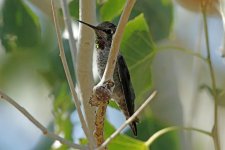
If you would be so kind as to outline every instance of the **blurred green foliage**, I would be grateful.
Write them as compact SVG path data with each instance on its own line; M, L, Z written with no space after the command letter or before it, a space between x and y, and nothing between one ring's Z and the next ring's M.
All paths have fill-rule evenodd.
M2 11L2 18L3 23L0 27L0 36L3 46L5 46L6 50L9 51L15 49L20 50L17 48L28 48L36 46L40 44L41 38L40 25L40 21L38 17L24 1L20 0L8 0L4 2L4 5Z
M76 19L80 18L79 17L79 0L74 0L69 3L69 7L70 15L74 17Z
M55 132L58 134L62 133L65 136L63 137L71 141L73 140L72 135L73 127L70 117L75 108L74 105L73 101L71 99L68 88L66 83L65 82L57 92L56 90L56 96L55 100L53 104L53 112L55 120ZM56 150L59 150L68 149L68 147L64 145L62 145Z
M145 17L147 23L151 32L151 35L155 41L157 41L167 37L169 34L173 24L173 10L172 1L170 0L138 0L133 10L133 15L131 16L135 17L138 14L143 13Z
M19 75L28 74L34 71L43 78L50 87L55 98L53 105L53 113L55 118L54 123L54 128L57 133L62 133L66 139L73 140L72 134L73 126L71 122L70 115L75 108L68 90L67 83L59 55L59 51L57 47L57 42L53 24L51 19L30 3L22 0L6 0L3 4L1 12L0 33L1 41L6 53L0 56L0 86L6 85L11 78ZM170 0L138 0L135 5L125 31L121 46L121 52L124 56L127 62L130 72L135 92L137 97L136 104L140 105L149 94L152 87L151 68L151 63L155 54L155 42L161 40L169 35L173 22L173 8ZM151 115L151 112L143 114L140 118L141 122L138 126L138 137L134 138L127 135L120 135L113 140L109 145L109 149L135 149L140 150L149 149L143 144L146 139L160 129L167 126L160 122ZM107 0L97 4L97 16L100 22L107 20L117 22L124 6L126 0ZM179 148L178 143L177 134L172 133L162 137L152 145L151 150L158 150L171 149L175 150ZM70 13L73 18L77 19L79 15L79 0L73 0L69 3ZM68 40L64 39L64 44L66 55L69 61L69 66L75 83L75 74L73 65L71 60L71 56L68 44ZM106 121L105 126L105 136L107 137L115 130L111 124ZM119 109L113 101L109 104L114 108ZM69 149L65 146L62 146L58 149Z
M145 116L138 125L138 130L139 132L137 138L140 140L146 141L152 135L161 129L168 127L168 124L160 121L152 115L151 111L150 110L146 110L148 111L145 111ZM180 150L178 135L178 133L176 132L171 132L162 136L155 141L149 148L152 150ZM128 135L130 135L131 137L132 133L130 131Z

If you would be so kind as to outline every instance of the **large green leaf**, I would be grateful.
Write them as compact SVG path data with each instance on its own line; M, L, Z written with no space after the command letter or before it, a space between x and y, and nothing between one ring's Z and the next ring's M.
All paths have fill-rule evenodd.
M137 99L142 99L143 95L144 97L146 92L150 90L152 84L151 79L151 70L150 65L152 60L154 49L154 45L151 39L147 23L146 22L143 14L141 14L129 22L128 23L125 30L123 39L121 45L122 54L123 54L125 58L129 68L133 85L136 95Z
M143 13L146 19L148 25L151 30L151 34L152 34L154 40L160 40L164 38L168 37L169 34L172 26L173 18L173 5L171 0L137 0L137 1L133 10L132 11L132 16L134 17L138 14Z
M2 21L3 21L0 27L0 37L2 41L2 44L5 46L7 51L14 49L18 47L27 47L25 48L37 46L41 42L41 38L40 25L38 17L26 3L22 0L6 0L4 3L2 11Z
M100 11L101 19L104 20L110 21L114 19L115 17L119 16L123 9L124 5L126 2L126 0L109 0L101 7Z
M130 137L129 136L120 134L116 138L112 140L108 146L108 149L111 150L126 150L124 149L129 150L127 149L136 150L145 150L149 149L143 144L145 143L141 141ZM115 128L107 121L105 121L105 127L104 125L105 130L104 130L105 132L104 133L106 138L110 136L115 130Z
M132 19L143 13L145 17L147 24L148 28L151 29L151 33L149 32L155 41L168 37L169 34L172 26L173 20L173 5L171 0L137 0L132 11L130 18ZM118 22L119 18L123 9L124 5L126 1L124 0L107 0L107 2L102 6L100 10L100 14L101 20L106 20Z

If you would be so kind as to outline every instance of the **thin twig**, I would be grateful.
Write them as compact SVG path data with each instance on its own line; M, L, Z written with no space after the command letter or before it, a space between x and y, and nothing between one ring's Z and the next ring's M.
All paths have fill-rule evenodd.
M61 38L61 33L59 29L58 21L56 15L54 3L54 0L51 0L52 11L53 15L54 22L57 35L58 43L60 51L60 56L64 69L67 79L70 89L73 98L75 103L79 118L80 118L81 124L84 132L90 143L94 142L93 141L91 137L92 137L86 123L80 107L80 103L78 99L77 94L75 90L75 86L74 86L68 66L64 50Z
M13 106L19 111L29 120L39 129L42 131L43 135L44 135L54 140L56 140L60 142L62 144L64 144L70 147L77 149L85 150L86 149L85 147L78 144L74 144L74 143L63 138L59 136L52 132L48 131L48 129L46 128L36 119L24 108L21 106L15 101L10 97L2 92L1 90L0 93L0 99L4 99L5 100Z
M152 143L153 145L153 142L161 136L169 132L178 130L182 130L195 131L200 133L205 134L211 137L212 135L210 132L199 129L194 128L190 127L180 127L175 126L171 127L168 127L160 130L153 134L145 143L145 145L149 147Z
M207 61L209 68L211 80L212 89L213 93L214 103L214 123L212 131L213 135L213 138L215 146L215 150L221 150L220 143L218 127L218 98L216 86L216 80L213 66L211 56L210 50L209 37L208 29L207 16L207 12L208 2L202 2L201 7L203 18L204 24L205 38L207 53Z
M68 29L69 39L70 50L72 55L74 68L75 71L76 63L76 54L77 56L76 40L75 41L73 31L72 27L72 23L70 17L68 8L67 4L67 0L61 0L61 2L63 14L64 21L67 28Z
M147 105L156 95L157 93L155 90L149 97L138 109L131 117L124 122L124 124L123 124L109 137L108 137L102 145L95 150L100 150L105 147L106 147L107 144L113 139L130 123L134 120Z
M104 81L111 80L113 80L113 75L116 62L118 53L119 51L120 45L125 27L130 15L132 9L136 1L137 0L127 0L127 2L123 11L122 15L121 15L119 23L115 34L113 38L112 44L109 55L105 71L104 72L101 83L104 83Z

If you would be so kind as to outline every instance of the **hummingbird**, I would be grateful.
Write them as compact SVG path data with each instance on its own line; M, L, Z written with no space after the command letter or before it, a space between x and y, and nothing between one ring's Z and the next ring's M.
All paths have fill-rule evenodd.
M122 111L126 118L127 119L131 116L133 115L135 106L134 104L135 96L128 68L124 58L120 52L118 55L116 64L113 76L113 78L115 86L112 94L112 98L117 104ZM97 53L97 62L98 74L100 78L102 78L107 63L108 57L110 50L114 33L116 32L116 27L117 26L112 23L107 21L103 22L96 26L87 23L79 20L76 20L79 22L93 29L96 35L96 41L95 41ZM137 126L136 124L138 119L133 120L129 125L134 135L137 136Z

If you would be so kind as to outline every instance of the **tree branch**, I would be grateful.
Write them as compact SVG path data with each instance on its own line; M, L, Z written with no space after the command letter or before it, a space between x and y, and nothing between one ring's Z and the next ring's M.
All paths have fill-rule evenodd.
M108 58L107 64L102 78L101 83L103 83L108 80L113 80L113 75L116 63L118 52L119 54L120 44L122 39L126 24L127 23L132 9L136 1L137 0L127 0L127 2L125 6L122 14L119 21L118 26L116 30L116 32L113 38L113 39L110 51Z
M105 111L107 107L108 102L111 97L113 90L114 84L113 79L113 75L115 67L117 60L117 56L119 52L120 45L124 30L129 17L136 0L127 0L127 2L125 6L118 25L115 35L114 35L111 47L106 66L103 76L100 82L93 88L93 92L89 103L93 106L98 106L97 111L95 119L95 130L94 134L97 142L97 146L101 145L104 140L104 138L103 133ZM106 148L106 144L102 146L99 147L107 149Z
M121 125L112 135L108 137L102 145L95 150L100 150L102 149L113 139L130 123L134 120L147 105L156 95L157 93L155 90L149 97L138 109L131 117L124 122L125 123Z
M100 146L104 141L104 123L107 106L108 102L104 103L101 103L98 107L96 114L96 118L95 123L96 127L94 133L94 137L96 138L97 146Z
M94 125L95 111L95 107L91 107L89 103L89 100L92 94L92 90L94 85L93 73L92 70L93 56L94 42L94 38L95 38L93 33L90 29L85 26L81 24L79 28L79 32L78 43L78 49L76 65L76 73L77 81L79 89L80 99L83 105L85 116L85 118L87 122L88 127L91 133L93 133L94 129ZM96 19L96 11L95 4L96 6L96 1L92 0L80 0L79 3L79 13L80 17L79 20L86 21L90 23L95 23ZM94 138L92 134L91 135L91 136L94 141Z
M53 15L54 22L57 34L58 43L60 51L60 58L61 58L65 73L67 78L71 93L75 103L79 118L80 118L81 124L84 132L90 143L91 144L93 144L93 139L86 123L80 107L80 103L78 99L77 94L75 90L75 89L71 76L68 66L64 50L61 38L61 33L59 29L58 21L56 15L54 4L54 0L51 0L52 11Z
M37 120L24 108L21 106L15 101L10 97L2 92L1 90L0 93L0 99L4 99L5 100L13 106L19 111L29 120L39 129L42 131L43 135L44 135L54 140L56 140L60 142L62 144L64 144L73 148L77 149L86 150L84 149L88 149L83 146L76 144L72 143L74 142L68 141L52 132L48 131L48 129L46 128Z
M69 38L69 42L71 54L73 59L73 63L74 69L75 71L76 63L76 57L77 53L76 44L76 40L74 39L73 28L72 30L72 25L70 17L68 8L67 4L67 0L61 0L61 4L63 13L64 22L66 26L66 27L68 30Z

